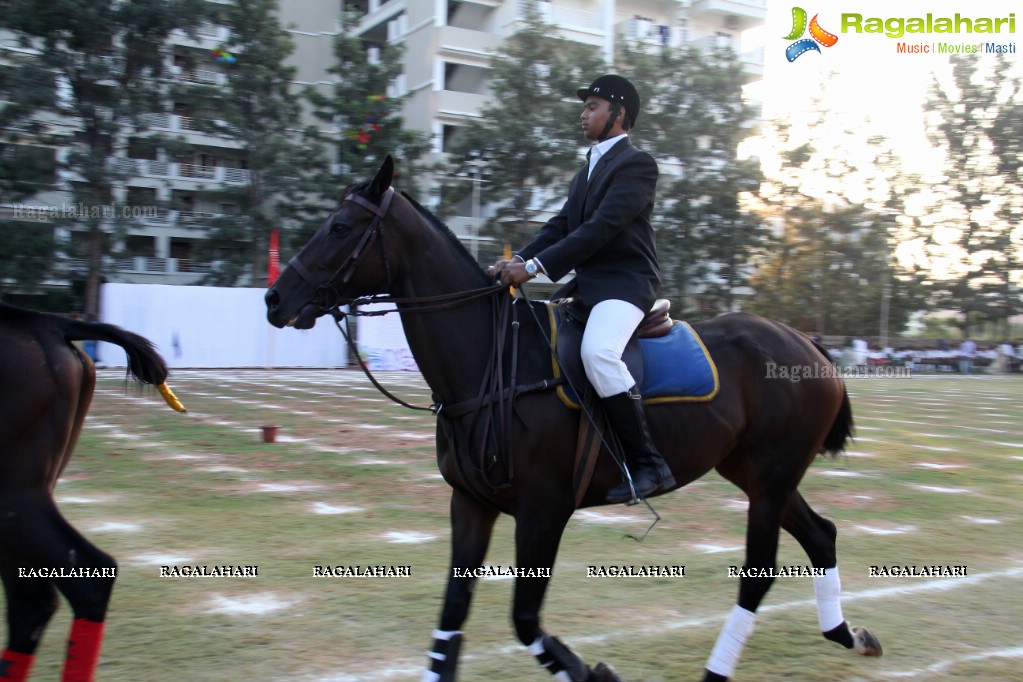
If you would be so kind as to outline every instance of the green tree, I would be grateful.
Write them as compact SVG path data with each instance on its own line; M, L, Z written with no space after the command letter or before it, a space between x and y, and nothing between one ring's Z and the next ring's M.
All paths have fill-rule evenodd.
M567 193L567 181L583 162L581 148L585 141L578 126L581 104L574 93L605 71L596 49L557 37L557 28L544 22L533 3L526 3L521 27L498 48L491 60L489 89L493 97L492 103L481 110L479 119L462 126L445 144L446 160L439 169L448 179L441 184L442 211L449 211L471 191L471 184L456 179L468 159L482 159L490 176L483 201L495 208L495 215L480 232L520 247L534 235L537 217L542 212L559 209Z
M330 137L320 134L321 141L330 148L335 168L318 176L319 195L335 200L342 188L354 182L367 180L373 176L386 156L391 155L396 159L396 176L410 181L420 169L419 160L429 151L429 140L426 134L405 128L401 112L403 98L387 94L393 91L393 82L401 73L404 47L398 43L370 44L347 30L338 34L334 44L335 64L330 70L337 80L328 96L312 88L307 89L306 95L323 127L334 132ZM358 25L359 12L347 11L341 16L344 27Z
M198 196L205 201L236 207L233 213L210 220L200 247L221 264L207 279L208 283L231 286L246 282L257 285L265 282L271 230L282 230L285 241L303 222L303 203L314 174L327 166L325 156L313 139L313 127L301 128L301 98L291 85L297 70L285 63L295 47L276 15L277 0L238 0L222 6L222 20L231 33L223 48L226 84L178 86L177 99L192 102L197 128L237 142L241 159L240 174L246 181L203 191Z
M33 85L13 91L13 101L6 105L0 117L4 122L35 120L26 132L36 146L65 146L69 151L56 166L73 178L72 203L91 208L78 220L88 228L87 265L84 293L84 313L95 318L107 240L104 229L104 211L95 209L114 205L114 187L125 178L110 160L125 147L130 130L145 115L165 110L166 92L161 80L167 35L173 30L189 26L202 17L207 4L198 0L96 0L88 3L75 0L7 0L1 24L17 36L23 53L13 58L9 79ZM44 123L46 113L62 124Z
M901 331L912 313L923 306L917 267L896 259L898 240L913 232L912 220L904 214L909 195L918 190L914 180L904 174L886 139L847 129L830 113L823 97L808 108L808 120L772 122L764 131L768 147L778 151L778 169L772 172L760 194L758 210L772 228L756 260L757 270L750 283L756 292L747 309L819 334L883 336ZM863 151L861 156L833 154L835 149Z
M708 55L692 47L651 51L626 42L619 58L622 74L645 86L646 104L632 139L660 160L662 169L658 185L657 249L664 276L664 293L676 303L676 310L689 317L720 313L737 307L736 292L747 283L749 260L765 233L761 219L742 204L744 196L757 193L762 176L757 159L739 159L739 149L758 115L743 99L742 86L746 81L740 61L731 49L719 49ZM701 311L691 307L698 289Z
M952 85L946 88L934 81L926 105L928 130L932 143L944 151L946 160L941 180L932 188L940 197L940 205L935 206L936 221L928 243L928 254L935 265L929 284L933 306L960 312L963 337L969 337L980 323L996 323L1007 329L1009 317L1023 310L1020 289L1021 242L1019 228L1020 205L1019 174L1019 104L1020 80L1009 73L1010 61L997 61L991 74L975 59L952 59Z

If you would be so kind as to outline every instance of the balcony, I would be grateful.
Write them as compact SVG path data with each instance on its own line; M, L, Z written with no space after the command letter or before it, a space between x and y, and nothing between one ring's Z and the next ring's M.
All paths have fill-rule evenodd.
M617 29L618 34L629 40L645 46L678 48L686 44L688 40L688 33L686 28L682 26L673 26L655 23L649 20L633 18L618 24Z
M180 134L203 136L212 140L216 140L216 146L236 148L242 144L233 138L214 132L210 132L201 129L199 123L201 119L195 117L176 114L152 113L144 116L144 123L149 129L164 131L182 133ZM226 132L232 129L225 122L220 120L213 120L217 127Z
M227 42L230 36L229 30L226 26L218 25L207 22L202 22L194 29L194 35L190 35L184 30L176 29L170 32L169 41L173 44L202 49L210 49Z
M556 6L552 3L538 3L537 6L540 11L541 17L545 22L553 24L560 28L577 31L598 33L604 30L604 13L566 7Z
M190 259L147 257L109 258L104 259L103 270L109 273L128 274L173 275L182 274L191 275L208 273L214 268L214 263L197 261ZM89 267L86 259L68 259L63 261L65 269L72 272L84 272Z
M202 68L190 69L184 69L178 66L171 66L169 72L178 80L182 82L197 84L215 85L222 86L227 84L227 76L224 72L214 69L206 69Z
M722 27L731 30L743 31L764 23L766 19L766 0L693 0L690 10L690 17L697 19L713 19L719 16L723 21Z
M131 177L152 177L164 179L174 179L208 181L232 185L244 185L250 181L250 172L246 169L232 168L155 160L117 158L111 161L113 166L118 172Z

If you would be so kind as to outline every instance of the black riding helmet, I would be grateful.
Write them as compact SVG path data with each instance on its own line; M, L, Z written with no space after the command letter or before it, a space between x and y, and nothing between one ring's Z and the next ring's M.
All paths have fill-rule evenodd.
M578 97L584 102L590 96L595 96L606 100L612 103L624 106L628 122L627 129L635 126L641 107L640 97L636 89L630 81L620 75L609 74L598 77L589 87L577 90Z

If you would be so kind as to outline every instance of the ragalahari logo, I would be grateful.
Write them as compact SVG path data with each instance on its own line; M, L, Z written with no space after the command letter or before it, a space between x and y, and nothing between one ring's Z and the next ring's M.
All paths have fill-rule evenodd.
M809 51L821 52L819 45L826 47L833 47L838 41L838 37L822 28L818 22L818 15L815 15L807 26L807 12L799 7L792 7L792 13L793 23L791 32L783 38L787 40L795 40L785 51L786 57L789 62L793 62L800 56ZM808 29L811 38L801 38Z

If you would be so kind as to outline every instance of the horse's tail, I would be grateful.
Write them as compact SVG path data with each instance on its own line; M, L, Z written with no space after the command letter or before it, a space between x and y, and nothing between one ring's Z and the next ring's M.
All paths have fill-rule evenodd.
M854 424L850 400L847 391L843 385L843 399L838 413L824 441L821 453L835 456L844 450L846 443L852 435Z
M60 329L66 341L76 341L91 340L107 342L121 347L127 355L129 372L139 382L156 386L165 401L171 408L181 412L186 411L184 407L166 384L169 371L164 360L149 340L139 335L111 324L95 322L85 322L59 317L60 321Z
M157 386L167 381L168 369L162 357L149 340L139 335L110 324L95 322L85 322L63 318L60 326L65 339L69 341L79 341L90 340L107 342L121 347L127 355L129 372L140 382Z
M839 411L824 440L821 451L824 454L835 456L844 450L846 442L851 438L854 427L854 421L848 392L843 383L843 398ZM827 350L816 341L811 339L812 343L818 351L834 365L834 361Z

